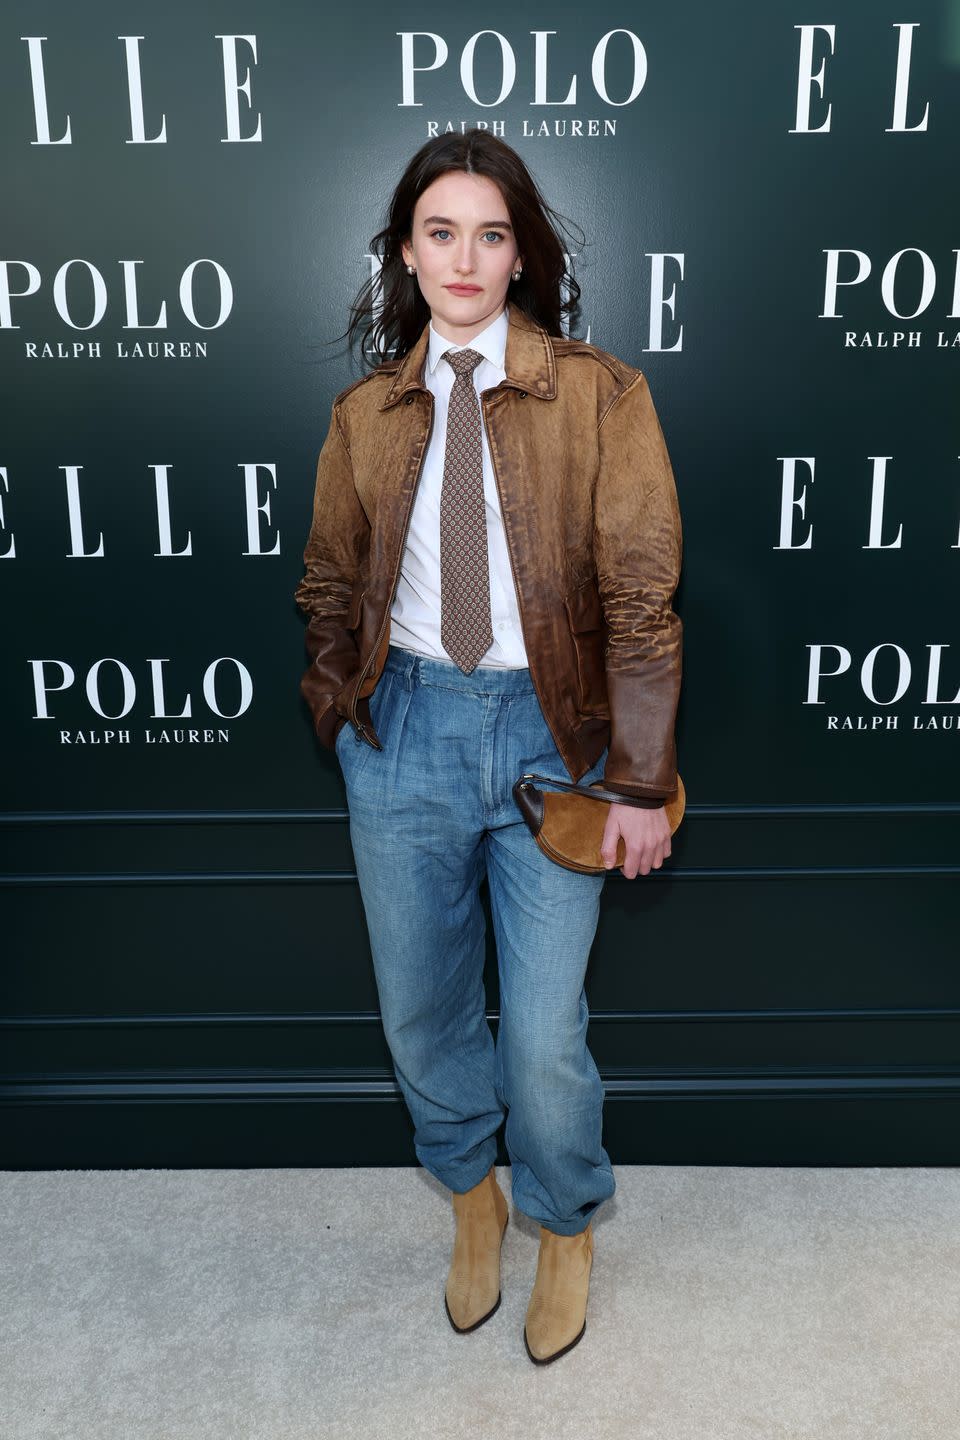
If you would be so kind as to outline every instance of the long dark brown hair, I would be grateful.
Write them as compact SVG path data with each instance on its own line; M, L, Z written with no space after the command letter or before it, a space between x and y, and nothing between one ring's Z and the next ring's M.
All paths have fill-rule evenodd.
M362 331L360 347L363 359L375 366L388 358L399 359L414 346L431 314L415 276L409 276L402 258L401 243L410 239L415 203L424 190L442 175L454 170L487 177L498 185L508 207L518 249L524 260L520 281L511 280L506 298L553 335L561 336L561 316L576 314L581 293L565 254L560 232L568 233L565 218L549 206L518 152L487 130L475 129L463 134L454 133L431 138L411 158L394 191L387 210L387 223L370 241L371 252L380 258L379 270L365 281L351 306L348 328L343 334L352 346ZM585 243L581 230L578 244Z

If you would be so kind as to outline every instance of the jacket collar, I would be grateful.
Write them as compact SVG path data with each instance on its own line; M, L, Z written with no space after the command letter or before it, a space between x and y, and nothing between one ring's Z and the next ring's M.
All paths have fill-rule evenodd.
M515 387L539 398L554 399L557 393L556 370L553 348L546 330L516 306L507 301L508 328L504 360L505 380L503 384ZM424 372L428 350L430 322L428 320L415 344L403 358L385 397L378 408L383 411L396 403L411 390L426 390Z

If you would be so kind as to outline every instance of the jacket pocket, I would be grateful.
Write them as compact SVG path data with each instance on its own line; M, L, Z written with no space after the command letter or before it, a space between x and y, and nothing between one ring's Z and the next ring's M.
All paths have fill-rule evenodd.
M362 580L357 580L354 585L347 614L343 626L348 630L354 632L359 628L362 616L363 602L365 595L365 587Z
M593 715L610 716L606 680L605 659L608 629L603 612L602 604L595 580L591 578L579 585L563 599L576 658L581 712L584 716Z
M361 629L366 589L364 579L358 578L354 583L347 611L341 623L342 628L348 638L338 646L336 671L330 666L330 683L334 691L333 706L335 713L348 719L345 693L352 684L358 670L361 639Z

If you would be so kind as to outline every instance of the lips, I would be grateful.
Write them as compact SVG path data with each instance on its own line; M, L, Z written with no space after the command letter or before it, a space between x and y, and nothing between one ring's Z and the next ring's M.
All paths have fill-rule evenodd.
M453 293L467 295L480 293L480 287L476 286L448 285L446 288Z

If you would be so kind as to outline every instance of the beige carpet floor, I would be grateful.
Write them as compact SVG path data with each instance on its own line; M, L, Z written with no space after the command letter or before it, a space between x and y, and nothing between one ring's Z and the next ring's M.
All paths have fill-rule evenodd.
M442 1295L454 1226L449 1194L423 1169L0 1172L0 1436L5 1440L441 1440L932 1440L960 1438L960 1171L949 1169L848 1169L617 1167L618 1193L598 1212L587 1332L578 1346L551 1366L535 1367L524 1351L520 1332L536 1264L538 1229L513 1210L503 1246L503 1303L494 1317L472 1335L456 1335L443 1312ZM510 1170L497 1172L508 1197Z

